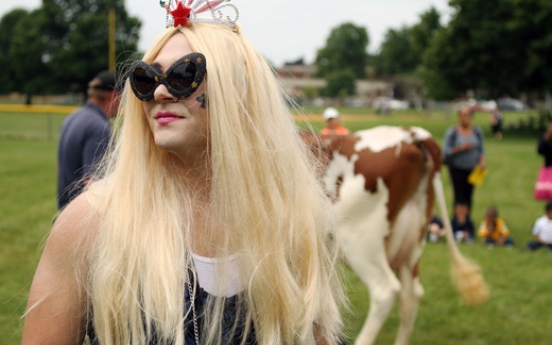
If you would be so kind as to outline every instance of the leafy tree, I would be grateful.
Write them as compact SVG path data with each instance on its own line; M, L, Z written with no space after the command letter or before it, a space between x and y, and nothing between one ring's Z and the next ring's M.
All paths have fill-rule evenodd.
M523 82L521 86L523 90L538 92L550 92L552 88L552 28L550 24L552 23L552 2L545 0L525 0L516 2L516 7L511 24L513 30L516 30L519 36L518 41L524 45L525 59L525 63L522 70L524 77Z
M386 34L375 62L380 75L385 76L391 76L399 74L410 74L416 71L420 66L422 62L422 56L437 31L440 27L440 15L435 8L431 8L420 15L420 22L410 27L404 26L400 29L389 29Z
M15 75L16 69L12 64L12 43L14 35L14 31L17 24L22 18L28 16L27 10L23 9L14 9L3 16L0 20L0 51L2 52L0 55L0 65L4 67L2 73L0 73L0 93L7 93L11 91L17 91L18 83L15 82Z
M0 60L6 67L7 72L0 76L0 92L18 91L33 94L39 93L43 94L62 93L69 91L84 91L88 82L100 71L109 69L109 34L108 13L111 8L115 9L116 17L115 43L117 63L124 63L137 49L138 35L141 24L137 18L129 17L124 6L124 0L84 0L80 1L60 0L43 0L42 7L28 14L25 10L15 10L3 16L0 22L0 48L5 53L0 56Z
M108 13L112 7L116 12L116 55L119 63L128 57L129 53L137 51L138 34L141 24L137 18L129 17L124 6L124 0L83 0L79 1L65 0L43 0L43 9L47 25L43 27L44 34L48 49L45 53L49 60L48 64L57 82L57 88L64 89L70 88L84 90L85 86L99 71L108 69L109 53L109 38Z
M411 38L411 43L413 51L413 55L418 59L418 64L421 63L423 54L430 44L437 31L441 28L441 16L437 10L432 6L429 10L420 15L420 22L412 26L410 30Z
M411 72L418 66L419 60L417 56L414 53L412 42L411 28L405 26L399 30L393 29L388 30L383 41L377 61L377 66L381 75L386 76Z
M335 97L342 98L349 95L355 95L356 91L355 77L355 73L350 69L343 69L341 70L337 70L332 72L326 76L327 85L324 91L327 97Z
M318 67L317 76L325 78L331 74L349 68L357 79L362 79L366 77L366 65L368 57L367 48L369 41L367 30L363 27L357 26L351 23L345 23L336 28L332 29L330 34L326 42L326 46L317 52L316 63Z
M15 84L11 90L22 92L27 95L26 103L31 103L31 95L39 93L43 93L51 81L49 77L48 68L43 58L43 53L45 46L40 30L40 26L34 24L39 23L43 20L42 13L39 9L34 11L23 16L18 20L13 30L13 38L11 42L9 54L10 62L13 69L13 80Z
M522 92L539 92L551 87L552 79L552 69L550 63L552 56L552 29L549 24L552 19L552 3L548 0L490 0L484 1L462 0L452 0L448 3L456 10L446 29L441 29L424 55L424 78L429 91L434 95L441 94L461 94L469 90L475 90L479 97L495 97L506 94L517 95ZM449 88L444 92L443 87Z

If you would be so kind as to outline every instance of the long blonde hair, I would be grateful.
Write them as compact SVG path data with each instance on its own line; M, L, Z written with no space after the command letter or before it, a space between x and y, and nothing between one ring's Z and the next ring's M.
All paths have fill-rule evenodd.
M332 208L315 176L308 152L300 139L273 72L261 56L239 32L239 27L232 29L219 25L194 23L188 27L170 28L161 33L142 59L150 64L164 44L175 34L183 32L193 50L204 54L207 62L207 110L209 114L209 147L207 157L211 173L204 177L210 198L207 204L208 224L205 239L214 242L217 257L236 256L244 292L240 296L249 323L253 323L258 344L315 344L315 328L329 340L339 332L341 325L339 309L343 296L326 235L335 226ZM191 267L191 230L195 225L194 208L197 200L192 188L182 183L175 156L156 147L140 101L125 86L120 117L121 122L110 157L105 161L104 178L90 185L89 195L100 195L101 235L92 256L88 289L90 316L101 344L144 344L154 331L160 343L184 344L184 293L187 267ZM202 338L209 344L221 344L219 326L223 304L219 298L206 316ZM224 274L220 275L219 287L228 284Z

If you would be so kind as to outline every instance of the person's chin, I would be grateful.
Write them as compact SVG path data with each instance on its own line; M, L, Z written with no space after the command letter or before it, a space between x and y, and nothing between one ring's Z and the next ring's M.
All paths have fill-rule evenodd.
M154 140L157 147L162 150L169 151L173 151L182 146L182 144L181 140L177 140L180 138L169 137L165 136L155 136Z

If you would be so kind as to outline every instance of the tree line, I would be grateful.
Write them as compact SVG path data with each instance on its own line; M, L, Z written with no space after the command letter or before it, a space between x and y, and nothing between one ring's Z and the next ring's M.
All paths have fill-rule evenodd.
M318 67L318 77L328 80L325 95L331 97L342 97L355 94L355 80L368 78L385 79L404 77L422 81L421 96L439 100L457 98L472 89L481 98L527 95L537 99L550 92L552 83L552 0L450 0L449 5L452 11L449 21L444 26L441 22L442 15L433 7L420 15L417 24L388 30L378 52L373 54L368 53L369 36L367 28L347 22L331 30L324 47L317 51L315 63ZM116 56L118 65L123 65L137 50L141 24L138 18L127 15L123 0L43 0L41 7L35 10L15 9L0 18L0 62L5 69L0 75L0 94L15 92L27 94L57 94L69 92L82 92L96 73L108 67L108 11L115 8L116 18Z
M450 0L449 5L453 11L447 25L441 25L441 14L433 7L419 16L419 22L413 25L388 30L378 52L372 55L367 52L369 37L366 28L349 23L343 24L331 31L325 46L317 52L316 61L319 76L327 80L326 96L354 95L354 80L368 78L390 78L404 75L423 81L422 96L440 100L448 100L460 97L470 90L482 98L495 98L503 96L518 96L523 94L531 98L541 98L552 90L552 0Z
M125 10L124 0L43 0L41 7L35 10L15 9L5 14L0 20L0 64L5 67L0 76L0 94L19 92L27 95L29 103L31 95L60 94L71 92L83 92L88 82L100 71L108 69L109 63L109 35L108 14L111 8L115 10L116 29L115 33L116 59L118 63L128 60L137 50L141 24L138 18L129 16Z

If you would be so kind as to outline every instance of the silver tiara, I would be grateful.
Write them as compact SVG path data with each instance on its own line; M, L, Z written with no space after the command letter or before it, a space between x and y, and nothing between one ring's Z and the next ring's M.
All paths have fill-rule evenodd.
M228 4L229 0L160 0L161 7L165 8L167 12L167 27L171 26L178 27L179 25L186 26L192 22L197 22L218 24L227 26L234 27L239 17L239 10L234 4Z

